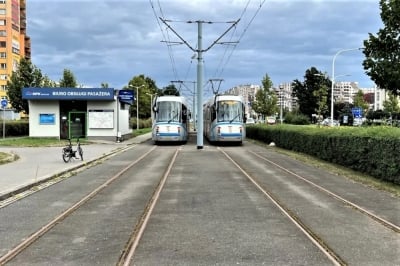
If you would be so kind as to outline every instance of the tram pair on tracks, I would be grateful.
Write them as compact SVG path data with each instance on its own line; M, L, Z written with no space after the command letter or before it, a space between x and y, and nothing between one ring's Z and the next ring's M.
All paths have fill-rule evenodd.
M235 95L215 95L212 99L208 100L203 106L203 133L205 137L209 142L214 144L221 143L235 143L241 145L246 136L245 129L245 105L242 97ZM190 114L188 106L185 97L181 96L157 96L152 104L152 140L157 144L163 142L177 142L186 143L188 139Z

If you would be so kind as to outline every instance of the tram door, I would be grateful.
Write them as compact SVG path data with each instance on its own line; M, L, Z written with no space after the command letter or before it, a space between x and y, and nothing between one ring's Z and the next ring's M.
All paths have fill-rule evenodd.
M68 117L68 133L69 131L68 137L72 139L81 138L86 138L86 124L87 126L86 112L69 112Z

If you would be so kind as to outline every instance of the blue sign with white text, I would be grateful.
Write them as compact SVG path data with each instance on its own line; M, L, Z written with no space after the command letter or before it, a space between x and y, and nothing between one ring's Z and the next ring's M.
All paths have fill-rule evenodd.
M118 95L118 97L120 101L121 102L131 105L133 104L134 96L134 91L132 90L119 90Z
M26 100L114 100L114 89L112 88L58 88L59 87L51 88L33 88L23 88L22 93L22 98Z
M355 118L362 118L362 114L363 115L361 107L354 107L356 108L352 108L352 113Z

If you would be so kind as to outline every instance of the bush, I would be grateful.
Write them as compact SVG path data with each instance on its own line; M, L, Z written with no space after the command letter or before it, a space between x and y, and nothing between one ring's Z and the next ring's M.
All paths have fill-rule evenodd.
M287 124L300 125L309 125L310 123L310 119L306 116L302 114L287 113L285 116L285 120L283 121Z
M400 129L393 127L344 127L336 128L332 127L298 126L283 125L274 127L250 127L246 129L246 137L256 139L267 143L274 142L276 146L286 149L308 154L324 160L344 166L370 175L382 180L398 184L400 184L400 161L399 157L400 149Z
M152 122L151 118L147 118L149 119L143 120L139 119L139 129L144 128L151 128L152 126ZM136 129L137 127L137 122L136 118L131 118L130 121L130 125L132 129Z
M19 121L11 120L6 120L4 125L5 127L5 136L7 137L14 136L12 137L21 136L28 136L29 134L29 122L24 120L17 120ZM0 128L0 135L3 136L3 120L0 120L1 125Z

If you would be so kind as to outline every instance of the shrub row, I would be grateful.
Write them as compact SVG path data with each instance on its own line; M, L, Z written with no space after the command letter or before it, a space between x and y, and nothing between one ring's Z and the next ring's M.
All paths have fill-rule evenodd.
M144 128L151 128L152 126L152 120L149 118L145 120L141 119L139 119L139 129ZM137 122L136 118L131 118L130 121L130 127L133 129L137 129Z
M12 121L7 121L7 119L4 123L5 130L5 134L4 135L7 137L12 136L16 137L29 135L29 122L24 120ZM0 136L2 137L3 135L3 122L4 121L0 120Z
M246 134L248 138L259 140L267 143L274 142L278 147L311 155L326 161L338 164L372 176L385 181L400 184L400 129L388 127L373 127L369 128L357 127L343 127L337 128L309 126L292 126L288 125L278 126L269 126L269 127L257 125L246 128Z

